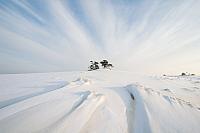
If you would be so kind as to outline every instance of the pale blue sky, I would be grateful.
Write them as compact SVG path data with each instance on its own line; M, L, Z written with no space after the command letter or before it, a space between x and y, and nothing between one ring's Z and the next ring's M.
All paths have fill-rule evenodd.
M14 73L37 72L63 71L78 70L86 70L89 64L89 60L100 60L105 58L111 61L117 69L137 71L143 73L178 73L187 71L193 73L200 73L200 0L119 0L0 0L0 73Z

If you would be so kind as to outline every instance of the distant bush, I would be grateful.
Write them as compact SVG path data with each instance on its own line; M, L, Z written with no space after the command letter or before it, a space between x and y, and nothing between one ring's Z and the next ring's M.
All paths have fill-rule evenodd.
M106 68L108 64L108 61L106 60L104 60L100 62L103 68Z
M89 71L94 70L100 69L99 68L98 63L99 65L99 63L95 61L90 61L91 65L89 67Z
M104 60L100 62L103 68L105 69L106 68L110 69L114 66L111 64L109 64L107 60Z
M181 73L181 76L195 76L195 74L191 74L187 72L185 73Z
M181 76L185 76L187 74L185 73L181 73Z
M99 64L98 66L99 63L95 61L90 61L91 65L89 67L89 71L95 70L99 69ZM106 60L101 61L100 64L102 65L102 69L103 68L106 69L104 68L110 69L114 66L113 65L108 63L108 61Z

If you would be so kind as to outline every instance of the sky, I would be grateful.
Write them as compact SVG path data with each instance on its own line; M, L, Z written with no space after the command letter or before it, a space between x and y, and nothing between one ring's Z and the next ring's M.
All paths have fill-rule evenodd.
M24 73L62 71L66 71L87 70L89 65L89 60L94 60L98 61L106 59L115 66L115 69L124 70L135 72L157 74L178 74L182 72L187 72L200 74L200 0L0 0L0 73Z

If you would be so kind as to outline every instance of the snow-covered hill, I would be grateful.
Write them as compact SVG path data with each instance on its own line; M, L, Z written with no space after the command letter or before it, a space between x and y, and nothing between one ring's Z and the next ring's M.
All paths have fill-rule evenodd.
M80 72L46 73L40 74L16 74L0 75L0 133L27 133L31 132L66 133L129 133L152 133L175 133L200 133L200 77L196 76L166 76L162 77L154 76L146 76L135 74L129 72L115 71L102 71Z

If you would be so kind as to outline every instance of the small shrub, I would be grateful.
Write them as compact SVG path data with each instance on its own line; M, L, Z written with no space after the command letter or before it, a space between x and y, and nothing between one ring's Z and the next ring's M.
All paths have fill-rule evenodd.
M186 73L182 73L181 76L186 76Z
M88 71L96 70L99 69L99 64L98 66L99 63L95 61L90 61L91 64L88 68L90 69ZM104 60L100 62L100 63L104 69L106 68L109 69L110 69L114 66L111 64L109 64L107 60Z
M95 61L90 61L91 65L89 66L89 70L88 71L96 70L99 69L98 63L99 65L99 63Z

